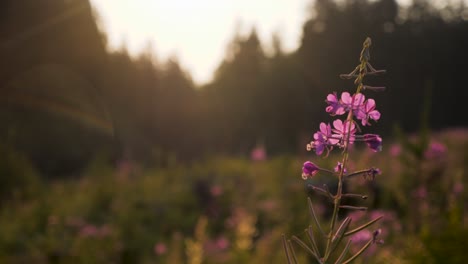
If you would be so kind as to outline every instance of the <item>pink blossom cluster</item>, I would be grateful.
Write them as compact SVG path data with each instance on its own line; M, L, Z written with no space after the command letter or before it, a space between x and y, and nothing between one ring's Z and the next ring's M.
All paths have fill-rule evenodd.
M334 147L344 147L346 143L352 144L356 141L362 141L366 143L370 149L376 152L381 150L382 144L382 139L379 135L371 134L355 135L360 125L355 121L343 121L340 119L333 120L333 129L329 123L322 122L320 125L320 130L313 135L313 139L307 146L307 150L315 149L316 155L321 155L326 149L328 153ZM328 105L325 111L332 116L343 115L346 113L352 114L355 118L361 122L362 126L370 126L370 120L376 121L380 119L380 112L376 108L376 104L374 99L366 99L363 94L357 93L351 96L348 92L343 92L339 100L336 92L328 95L326 101Z

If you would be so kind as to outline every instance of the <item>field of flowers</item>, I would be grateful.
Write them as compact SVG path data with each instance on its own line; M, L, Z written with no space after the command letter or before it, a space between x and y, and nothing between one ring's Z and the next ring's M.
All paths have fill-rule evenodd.
M334 176L318 175L305 181L301 177L302 162L307 159L334 168L338 157L332 154L326 159L319 157L268 157L258 148L250 158L214 158L188 165L181 165L176 160L154 168L143 168L133 163L123 161L113 167L98 159L77 179L60 180L44 183L19 155L9 153L0 165L0 170L11 179L2 183L0 214L0 263L285 263L286 259L281 241L282 234L294 235L305 239L304 230L313 222L307 207L307 196L311 197L320 220L329 220L331 212L327 198L311 191L310 184L319 186L326 182L333 189ZM468 130L454 129L432 134L427 140L420 136L410 136L398 143L384 142L384 150L377 155L366 149L355 149L349 169L359 169L371 163L383 172L373 182L357 177L346 182L345 190L365 192L370 196L363 203L369 208L367 212L341 211L341 218L348 214L356 224L383 214L383 219L375 226L382 229L383 245L373 245L357 263L463 263L468 254L463 245L468 235L467 193L464 189L468 182L466 175L468 167ZM363 230L353 236L352 252L371 235ZM297 247L297 257L302 264L313 259Z

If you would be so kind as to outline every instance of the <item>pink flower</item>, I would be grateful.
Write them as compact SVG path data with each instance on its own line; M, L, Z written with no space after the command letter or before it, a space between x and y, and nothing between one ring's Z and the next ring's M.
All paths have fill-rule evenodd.
M230 243L225 237L221 237L216 240L216 245L220 250L224 250L228 248L230 244Z
M393 144L390 148L390 155L394 157L399 156L401 153L401 146L398 144Z
M154 251L156 255L162 255L166 253L167 251L167 247L164 243L160 242L158 243L156 243L154 247Z
M349 121L342 122L342 120L338 119L333 122L334 129L332 130L334 134L332 134L332 139L328 140L333 144L337 144L340 140L343 145L348 136L348 131L349 133L349 143L353 143L355 139L354 133L355 135L356 130L354 122L353 121L350 125Z
M381 115L379 111L375 110L376 106L375 100L371 99L368 99L359 109L356 113L357 120L358 119L360 119L363 126L370 125L369 121L368 123L369 118L375 121L379 120Z
M262 161L266 160L266 151L264 147L262 146L256 146L251 152L251 160L256 161Z
M365 100L365 96L362 94L361 93L355 94L352 96L347 92L343 92L341 96L341 102L343 106L346 110L347 111L351 110L356 111L361 108Z
M428 159L438 159L444 156L447 151L447 149L445 145L439 142L433 141L429 144L429 146L425 153L425 157Z
M320 125L320 131L316 132L314 135L314 141L307 145L307 149L309 150L314 149L317 155L321 155L326 148L330 145L336 144L339 141L332 139L332 133L330 124L326 124L322 122Z
M97 227L93 225L89 224L87 224L80 229L79 234L80 236L85 237L94 237L98 235L99 233L99 231Z
M335 115L341 115L345 113L345 109L344 108L341 104L337 97L337 95L335 91L333 94L329 94L327 97L326 102L330 105L326 107L326 112L331 114L332 116Z

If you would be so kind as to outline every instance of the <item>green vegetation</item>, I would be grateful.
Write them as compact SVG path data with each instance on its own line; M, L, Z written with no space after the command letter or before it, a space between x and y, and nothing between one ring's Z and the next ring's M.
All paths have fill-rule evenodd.
M306 239L302 229L313 221L306 209L306 195L310 196L320 217L329 217L328 204L323 197L307 189L307 184L336 182L321 174L305 183L300 177L303 158L277 157L269 160L255 161L237 158L216 158L183 166L175 162L159 168L142 168L138 164L121 162L114 168L99 158L87 168L80 179L55 180L39 186L32 176L25 179L22 185L29 195L11 195L3 198L0 210L0 263L196 263L197 258L206 263L286 263L280 236L285 233ZM434 136L430 141L447 149L427 147L426 157L421 160L410 160L411 152L398 145L385 144L386 149L377 155L367 150L358 150L355 161L351 166L357 169L368 164L375 164L383 172L376 181L370 183L360 178L353 179L344 187L350 190L364 189L371 194L365 204L370 207L368 213L354 214L355 223L380 215L385 217L377 226L383 230L384 245L373 245L369 254L362 260L366 263L443 263L458 263L467 256L462 244L467 235L466 222L467 217L466 204L467 194L462 188L468 184L466 177L468 151L468 135L466 130L452 130ZM408 184L415 175L405 166L420 166L424 176L433 179L416 188ZM23 171L2 164L1 168L11 180L23 175L33 175L27 168ZM304 252L296 251L304 263L309 256ZM320 161L333 166L335 156ZM18 155L7 163L24 162ZM413 218L411 210L417 210L417 217ZM3 184L4 190L14 188ZM418 204L416 209L410 204Z

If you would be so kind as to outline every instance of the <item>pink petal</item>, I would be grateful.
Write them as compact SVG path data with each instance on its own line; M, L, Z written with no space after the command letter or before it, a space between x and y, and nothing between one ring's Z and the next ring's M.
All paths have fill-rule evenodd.
M366 112L369 112L375 109L376 105L375 100L373 99L368 99L366 103Z
M381 115L379 111L375 110L374 110L370 112L369 115L370 118L376 121L379 120Z
M341 95L341 101L345 104L351 104L352 100L352 99L349 93L347 92L343 92Z

